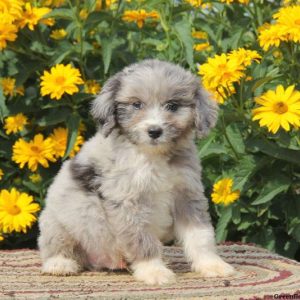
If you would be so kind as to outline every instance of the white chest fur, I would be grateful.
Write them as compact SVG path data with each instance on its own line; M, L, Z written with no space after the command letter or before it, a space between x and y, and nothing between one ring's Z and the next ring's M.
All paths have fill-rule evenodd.
M133 180L135 183L139 182L139 186L144 186L144 191L143 195L151 209L149 224L149 230L159 238L163 242L170 241L173 237L173 219L174 201L172 191L174 184L174 177L168 164L165 160L156 159L158 160L147 161L143 161L133 176Z
M148 229L162 241L165 242L171 240L173 236L173 220L174 200L172 196L172 190L175 184L175 176L166 160L155 157L150 158L143 155L137 155L136 152L128 152L122 156L119 155L108 175L103 186L104 190L104 198L106 191L113 191L113 196L115 200L120 201L139 202L139 205L146 205L149 209Z
M147 203L151 209L149 224L148 229L154 234L163 242L170 241L173 237L173 220L174 200L172 196L172 190L174 186L173 177L171 171L167 163L164 161L156 160L158 161L144 162L144 169L140 172L135 173L139 180L147 184L145 187L146 193L143 194Z
M92 161L98 165L103 174L101 181L101 192L104 198L120 203L127 202L129 207L137 208L135 202L139 205L149 207L149 230L155 234L160 240L165 241L171 240L173 235L173 222L174 200L173 190L178 180L178 176L170 166L165 156L161 156L157 154L150 155L145 153L127 141L111 135L106 139L99 135L89 142L92 144L86 149L86 153L82 153ZM99 155L99 148L101 152L106 155Z
M173 239L173 220L174 200L170 192L157 192L149 195L150 200L153 205L152 208L152 213L150 219L149 230L159 238L163 242L167 242Z

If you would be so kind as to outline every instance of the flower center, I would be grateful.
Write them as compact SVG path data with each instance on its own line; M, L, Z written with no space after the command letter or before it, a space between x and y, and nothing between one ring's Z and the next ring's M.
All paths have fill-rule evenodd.
M229 185L228 187L228 184L224 182L220 187L219 194L223 197L229 196L227 195L230 194L231 190Z
M13 205L8 208L8 213L12 215L16 215L20 213L21 212L20 208L16 205Z
M296 21L294 22L296 25L300 25L300 19L296 19L298 20L294 20Z
M31 148L30 148L33 152L37 153L41 152L40 151L39 147L35 146L31 146Z
M284 102L280 101L280 102L275 103L273 107L274 111L275 112L279 114L283 114L287 112L288 111L288 107Z
M63 76L58 76L55 80L56 83L60 85L63 85L65 82L65 77Z

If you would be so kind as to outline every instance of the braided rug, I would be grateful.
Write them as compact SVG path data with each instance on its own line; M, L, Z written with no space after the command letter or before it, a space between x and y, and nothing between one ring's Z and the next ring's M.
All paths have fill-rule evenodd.
M19 250L0 250L0 299L187 299L259 299L300 299L300 263L285 258L253 245L245 244L227 244L218 246L219 253L226 261L235 266L237 271L235 275L225 278L217 278L203 279L196 273L190 273L190 267L186 262L181 248L173 247L165 247L164 252L165 259L170 267L177 273L177 283L163 286L147 286L134 280L132 276L126 271L112 272L84 272L77 276L59 277L42 275L40 272L41 262L37 251L25 249Z

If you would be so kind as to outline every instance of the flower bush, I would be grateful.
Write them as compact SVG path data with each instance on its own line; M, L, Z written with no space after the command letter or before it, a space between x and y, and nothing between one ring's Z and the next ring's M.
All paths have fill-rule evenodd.
M0 0L0 118L2 126L0 130L0 231L1 247L14 247L35 242L37 234L36 220L39 210L43 207L46 191L62 162L77 153L82 145L95 131L89 112L90 101L108 78L128 64L147 58L156 58L180 64L198 75L204 86L219 104L220 112L218 125L207 138L197 141L200 157L203 163L203 175L218 242L228 239L256 243L290 257L300 258L300 84L299 79L300 1L232 0L203 1L199 0L148 0L107 1L95 0L80 1L72 0Z

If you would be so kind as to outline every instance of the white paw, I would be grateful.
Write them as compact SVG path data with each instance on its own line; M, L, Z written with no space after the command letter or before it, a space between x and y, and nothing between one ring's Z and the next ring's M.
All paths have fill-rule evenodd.
M176 278L174 273L166 267L160 259L153 259L149 260L135 263L131 266L134 272L134 277L138 280L150 285L161 285L171 283L176 281Z
M77 262L71 259L63 257L62 255L58 255L50 258L46 260L43 264L42 268L42 272L46 274L57 275L69 275L78 273L80 271L80 267L77 263Z
M192 271L200 273L203 277L226 277L232 275L235 271L235 269L230 265L224 261L216 254L211 254L207 255L204 255L200 258L192 263Z

